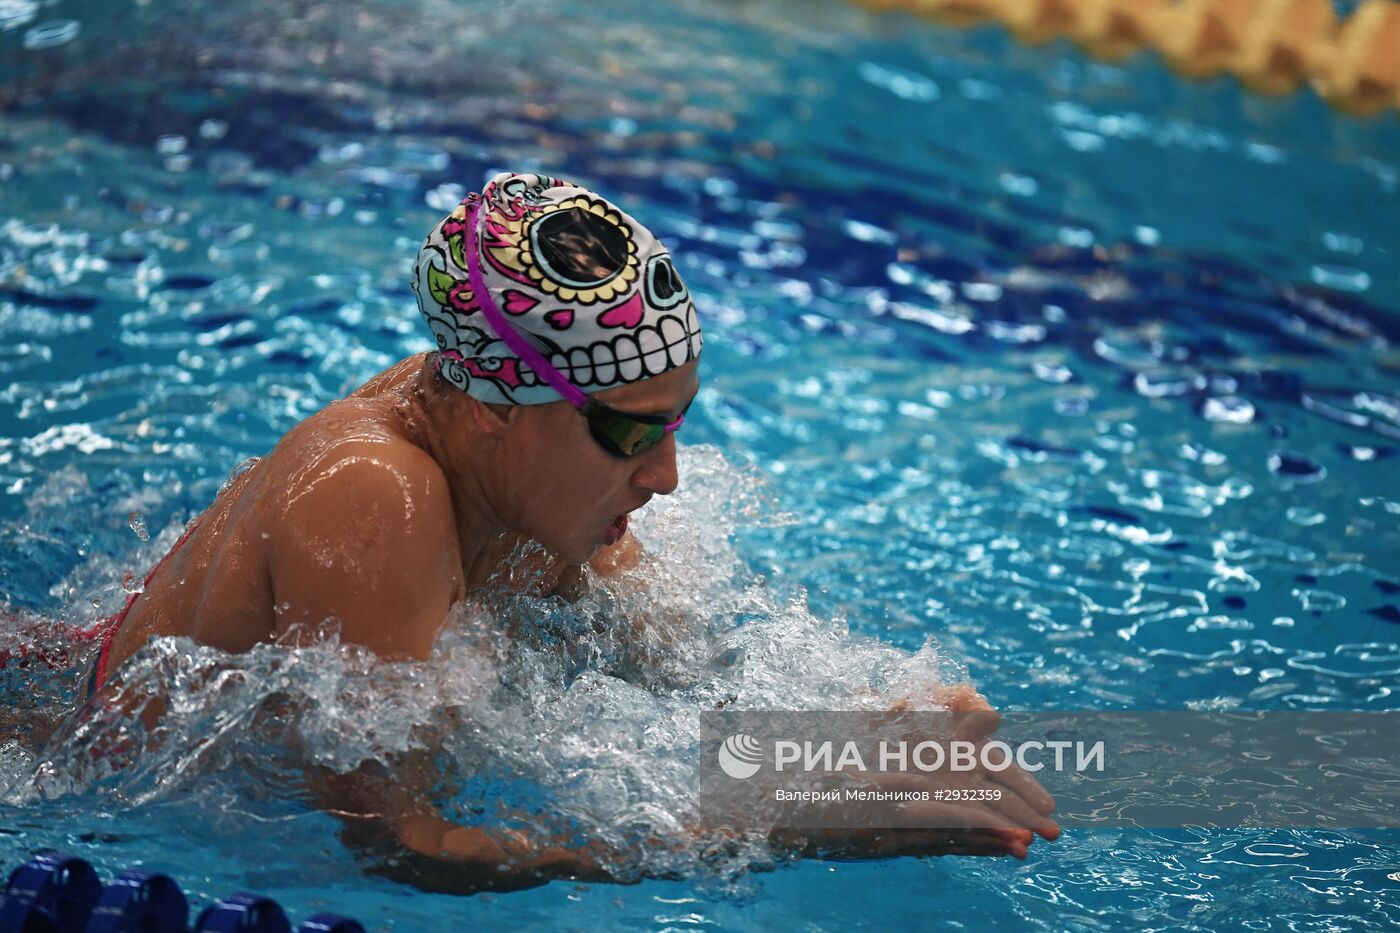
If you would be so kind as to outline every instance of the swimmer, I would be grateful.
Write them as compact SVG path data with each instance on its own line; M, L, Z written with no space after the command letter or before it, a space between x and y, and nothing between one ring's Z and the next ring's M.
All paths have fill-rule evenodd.
M343 641L364 646L385 659L428 659L450 607L488 586L525 541L544 547L529 577L540 593L569 593L583 580L584 566L605 577L636 565L641 551L628 529L628 515L678 487L675 438L698 391L702 336L693 303L668 251L650 232L609 201L568 181L535 174L499 174L432 229L419 251L411 283L437 349L401 361L290 430L269 454L234 479L146 580L144 591L104 627L94 689L153 636L185 636L232 653L311 630L334 618ZM323 781L338 811L379 813L399 846L494 888L518 887L560 877L607 878L603 854L453 825L427 808L399 775L361 773ZM972 812L950 815L949 831L845 835L823 851L846 858L949 853L1025 855L1033 826L1052 839L1048 794L1026 791L1035 821L1012 824L1005 813Z

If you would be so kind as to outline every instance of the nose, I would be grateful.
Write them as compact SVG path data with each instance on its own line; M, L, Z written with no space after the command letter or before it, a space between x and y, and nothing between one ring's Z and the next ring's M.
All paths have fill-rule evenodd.
M678 470L676 460L676 445L673 435L668 435L656 447L641 456L643 463L633 475L633 485L660 495L669 495L678 487Z

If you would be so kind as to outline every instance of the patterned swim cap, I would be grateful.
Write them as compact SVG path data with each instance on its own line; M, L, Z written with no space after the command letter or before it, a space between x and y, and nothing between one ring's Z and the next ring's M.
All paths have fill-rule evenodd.
M448 381L482 401L529 405L558 401L561 396L504 343L481 312L469 280L467 250L475 250L486 291L511 325L574 385L589 393L650 378L697 358L703 344L695 307L667 249L649 231L611 202L584 188L544 175L501 173L492 178L479 195L472 193L429 233L416 259L413 283L419 306L437 342L439 370ZM467 229L472 207L480 201L477 231Z

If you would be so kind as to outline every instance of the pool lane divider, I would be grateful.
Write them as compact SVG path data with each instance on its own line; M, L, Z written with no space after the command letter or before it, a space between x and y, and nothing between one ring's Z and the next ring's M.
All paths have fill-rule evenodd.
M91 865L83 859L52 851L42 852L12 872L0 896L0 933L292 933L290 922L281 906L271 898L240 891L202 909L193 928L189 927L189 904L177 883L167 875L135 869L127 870L105 887ZM365 933L361 923L332 913L318 913L299 924L295 933Z
M900 11L957 27L998 22L1028 45L1065 37L1094 57L1114 61L1145 49L1155 49L1178 75L1197 79L1230 73L1255 92L1274 95L1290 93L1307 83L1335 108L1356 116L1370 116L1392 108L1400 111L1400 3L1395 0L1364 0L1343 21L1338 19L1331 0L852 0L854 4L881 11Z

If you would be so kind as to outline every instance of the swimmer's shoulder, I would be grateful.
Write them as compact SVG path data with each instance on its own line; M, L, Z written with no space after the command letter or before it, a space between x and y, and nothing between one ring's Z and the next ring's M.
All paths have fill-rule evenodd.
M334 412L309 427L306 438L288 437L285 449L274 451L277 485L270 484L261 504L267 536L267 560L278 613L278 633L299 622L314 626L330 616L340 621L344 640L363 645L384 656L426 657L442 619L462 590L460 555L450 489L441 469L428 453L382 425L355 416Z
M428 519L451 517L451 496L447 478L432 456L382 421L361 410L354 402L339 402L293 428L272 453L272 466L280 481L269 489L265 505L274 522L287 518L307 520L338 504L340 509L381 510L392 531L393 512L418 525L437 526L445 533L453 529L451 521L435 522Z

